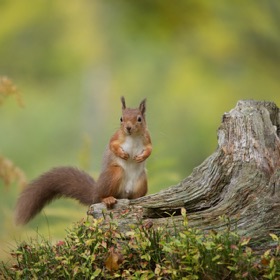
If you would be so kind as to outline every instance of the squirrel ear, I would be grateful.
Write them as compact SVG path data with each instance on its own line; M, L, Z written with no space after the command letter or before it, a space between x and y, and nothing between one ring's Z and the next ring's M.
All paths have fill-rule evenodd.
M123 110L126 109L125 99L122 95L121 99L122 107Z
M140 103L139 108L140 112L141 110L142 115L144 115L146 110L146 98Z

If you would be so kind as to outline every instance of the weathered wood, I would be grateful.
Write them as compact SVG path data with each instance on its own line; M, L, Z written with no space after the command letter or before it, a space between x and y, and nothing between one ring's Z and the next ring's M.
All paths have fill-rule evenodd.
M226 215L240 234L252 237L258 244L260 241L269 242L268 232L280 234L280 143L279 139L280 129L280 117L279 108L272 102L262 102L250 100L238 102L235 108L223 115L222 122L218 130L218 146L216 151L199 166L193 170L192 174L176 185L168 188L157 193L134 200L120 200L112 211L125 231L128 225L137 223L138 219L151 220L154 226L169 224L170 228L175 226L180 227L182 220L180 213L182 206L186 209L190 225L205 230L213 229L217 230L229 225L219 217ZM96 204L91 207L90 214L99 218L106 209L103 204Z

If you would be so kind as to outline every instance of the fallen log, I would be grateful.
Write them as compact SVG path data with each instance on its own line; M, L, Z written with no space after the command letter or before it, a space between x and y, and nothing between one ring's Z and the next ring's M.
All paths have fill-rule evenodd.
M185 208L190 226L203 230L213 230L218 231L230 226L243 236L252 237L253 244L267 246L271 241L269 233L280 235L280 111L274 102L246 100L239 101L234 109L223 115L221 124L218 130L218 146L215 152L210 156L199 166L194 169L191 175L176 185L163 190L157 193L133 200L119 200L114 209L107 211L103 204L92 205L88 213L96 218L104 215L104 211L108 213L113 213L114 219L117 219L120 226L124 231L132 224L138 223L140 219L155 226L173 227L180 228L182 221L181 208ZM221 220L221 215L228 218Z

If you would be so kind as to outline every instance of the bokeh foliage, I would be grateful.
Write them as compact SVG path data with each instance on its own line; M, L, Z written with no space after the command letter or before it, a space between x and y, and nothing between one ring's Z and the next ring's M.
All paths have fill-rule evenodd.
M148 162L150 189L151 193L175 183L186 176L216 148L216 133L222 114L233 107L239 99L258 99L273 100L280 106L279 88L280 58L280 4L278 0L270 1L250 0L243 2L192 0L171 2L166 0L145 1L39 1L31 0L27 2L2 0L0 4L0 75L7 75L18 85L24 97L25 108L20 108L9 99L0 109L0 152L23 169L29 179L55 165L82 165L87 162L88 171L98 176L102 154L110 136L118 126L120 107L119 96L125 95L129 106L137 106L144 96L148 99L147 118L154 145L153 153ZM19 187L15 186L6 192L0 182L1 200L0 219L3 225L11 224L12 212ZM60 223L58 211L65 205L77 212L86 210L70 202L60 202L50 208L50 225ZM83 141L90 138L91 147L85 149ZM85 150L89 150L88 159L83 153L81 162L81 153ZM45 222L36 220L31 228ZM73 220L73 215L69 215L68 223Z

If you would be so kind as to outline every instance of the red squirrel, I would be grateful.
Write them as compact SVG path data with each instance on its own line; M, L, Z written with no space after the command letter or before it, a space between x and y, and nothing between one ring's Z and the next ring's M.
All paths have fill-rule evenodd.
M21 192L16 205L15 218L17 224L25 224L31 220L35 215L41 211L46 204L50 203L53 199L61 197L68 197L73 198L85 205L101 202L105 203L109 209L121 198L135 199L144 196L147 192L147 179L145 167L145 161L150 155L152 151L152 147L150 135L147 127L145 118L146 104L146 98L141 102L138 108L132 109L126 107L125 98L121 96L122 110L122 115L120 119L120 127L111 138L103 156L103 162L101 172L97 182L85 172L73 167L56 167L43 174L33 181Z

